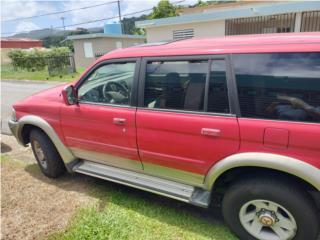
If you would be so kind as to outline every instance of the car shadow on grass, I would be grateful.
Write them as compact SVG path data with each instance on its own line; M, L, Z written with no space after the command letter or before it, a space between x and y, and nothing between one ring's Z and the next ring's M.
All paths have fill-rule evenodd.
M52 184L67 191L76 191L82 194L85 194L98 200L97 212L102 212L107 210L109 204L111 204L136 212L147 217L184 230L187 226L189 232L193 232L209 239L220 239L219 236L225 232L231 237L225 239L235 239L223 224L221 212L219 207L213 207L205 209L190 205L186 203L171 199L130 187L80 174L65 174L57 179L49 179L42 174L36 164L25 166L25 170L34 177L48 184ZM212 236L212 231L206 231L211 227L220 232L216 237Z

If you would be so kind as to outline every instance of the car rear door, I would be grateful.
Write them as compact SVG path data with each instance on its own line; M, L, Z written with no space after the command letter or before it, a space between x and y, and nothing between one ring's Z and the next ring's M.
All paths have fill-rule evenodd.
M232 83L231 76L228 71L229 62L226 56L216 56L212 57L179 57L157 58L143 58L140 77L139 98L139 105L136 117L139 154L143 164L145 172L154 175L159 176L194 185L201 185L207 172L218 161L238 151L239 147L239 129L236 114L235 104L227 97L232 95L232 91L228 90Z
M94 67L80 82L76 87L78 94L79 101L77 105L63 106L61 110L61 124L66 143L76 157L108 165L135 170L141 170L142 166L138 154L136 138L136 132L135 119L136 109L135 104L137 79L139 68L139 59L133 59L110 60L102 63Z

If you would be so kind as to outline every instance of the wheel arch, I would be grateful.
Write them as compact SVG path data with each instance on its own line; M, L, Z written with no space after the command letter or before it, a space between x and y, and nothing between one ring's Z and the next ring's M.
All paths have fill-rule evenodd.
M55 131L52 127L47 121L40 117L32 115L28 115L23 117L19 119L19 129L17 135L18 140L24 145L25 145L30 142L29 137L29 135L32 129L37 128L44 132L50 139L55 146L68 170L70 170L67 165L76 160L76 159L74 155L72 153L63 143Z
M205 178L204 187L209 190L213 191L221 179L221 178L225 177L228 173L242 169L242 173L244 169L252 171L256 169L264 170L285 174L299 180L304 183L308 185L315 190L320 191L320 169L300 160L294 158L281 155L268 153L251 152L249 153L242 153L233 155L226 158L220 161L211 168Z

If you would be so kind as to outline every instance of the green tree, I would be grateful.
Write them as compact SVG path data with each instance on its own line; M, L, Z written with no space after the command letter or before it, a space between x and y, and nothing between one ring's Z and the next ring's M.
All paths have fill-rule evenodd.
M148 18L150 19L154 19L170 17L176 16L178 15L176 11L176 7L167 0L160 0L156 7L154 7L152 13L150 14Z
M144 29L138 28L135 27L135 23L136 21L145 20L147 19L148 15L142 15L138 17L123 18L122 23L124 31L125 34L140 35L145 35Z
M191 7L204 6L205 6L217 4L221 4L230 3L237 2L237 0L207 0L209 1L198 0L198 2Z

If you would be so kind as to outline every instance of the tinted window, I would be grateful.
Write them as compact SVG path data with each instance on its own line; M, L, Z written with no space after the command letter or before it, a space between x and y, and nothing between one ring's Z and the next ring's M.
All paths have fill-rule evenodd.
M280 53L278 54L241 54L233 56L241 113L243 117L289 120L294 121L320 122L320 53Z
M208 69L208 61L165 61L163 62L148 62L145 83L144 106L150 108L175 109L179 110L202 111L204 110L204 98L206 77Z
M128 105L130 104L131 92L134 76L135 67L135 63L116 63L102 66L96 69L85 81L80 87L78 91L79 100L82 101L89 102L102 103L113 104Z
M212 63L211 68L209 85L208 98L208 112L223 113L230 113L228 97L227 85L226 72L226 65L225 60L213 60Z

